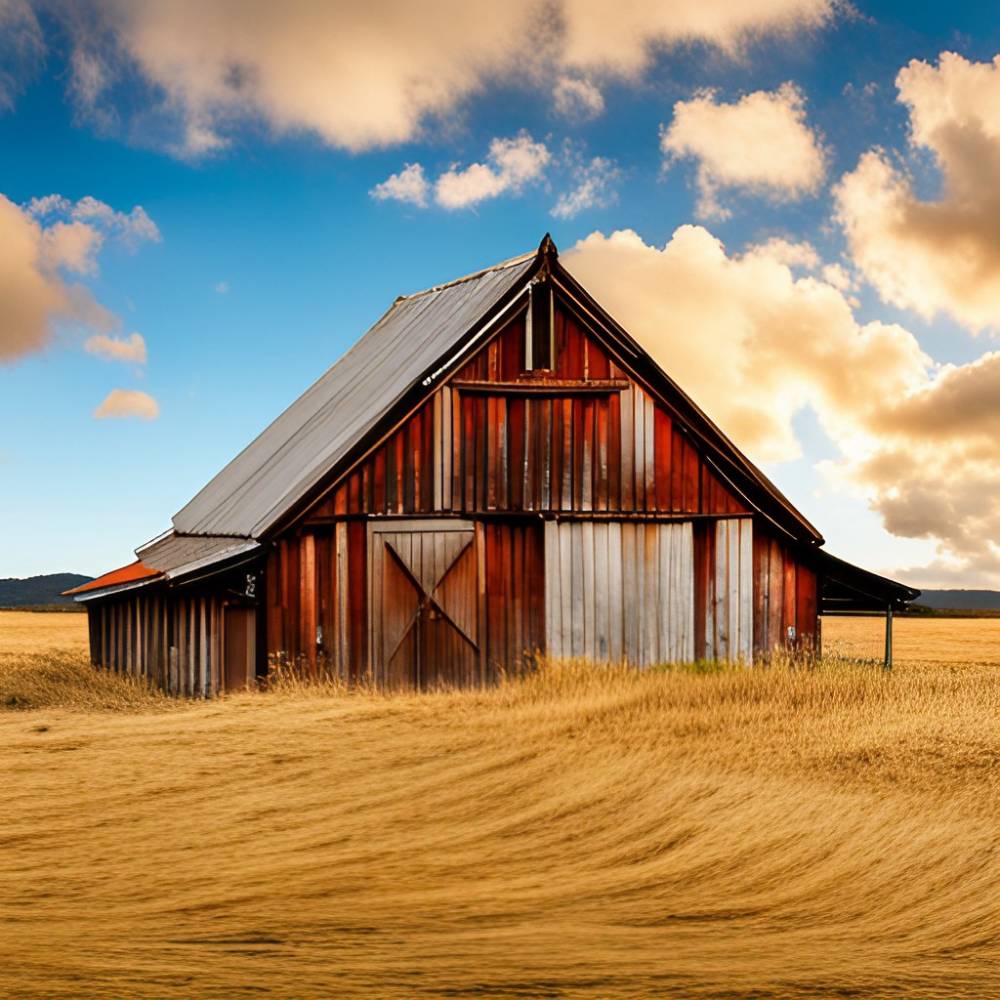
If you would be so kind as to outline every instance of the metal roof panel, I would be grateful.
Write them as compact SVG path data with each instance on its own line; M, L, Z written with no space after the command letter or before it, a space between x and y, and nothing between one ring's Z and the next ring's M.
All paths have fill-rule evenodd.
M538 255L527 254L460 280L397 300L384 316L317 381L214 478L172 520L177 533L258 537L332 469L460 338L527 275Z

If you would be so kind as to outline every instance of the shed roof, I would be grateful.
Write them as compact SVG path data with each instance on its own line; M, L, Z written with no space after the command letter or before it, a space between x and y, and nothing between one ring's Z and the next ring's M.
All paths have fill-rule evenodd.
M202 570L213 572L239 562L241 557L253 555L260 546L256 541L225 536L182 536L171 531L138 549L139 560L103 575L83 585L64 592L64 596L72 596L81 601L161 581L168 582L188 578Z
M128 565L115 569L81 585L64 591L61 596L71 596L87 594L93 591L102 591L113 588L119 588L124 586L159 577L162 573L157 569L149 566L139 559Z
M820 549L814 552L812 559L820 579L820 614L855 613L861 611L884 611L888 608L900 610L921 595L919 590L861 568Z

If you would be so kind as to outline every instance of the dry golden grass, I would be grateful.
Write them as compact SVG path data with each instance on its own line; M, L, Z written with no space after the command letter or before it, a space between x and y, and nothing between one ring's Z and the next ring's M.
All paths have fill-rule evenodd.
M0 712L0 913L0 992L20 996L497 996L996 996L1000 963L1000 676L992 666L909 663L890 674L837 662L814 670L636 671L568 664L491 691L401 696L293 690L160 710L157 704L114 713L56 708Z
M46 612L0 611L0 658L17 653L33 653L54 651L86 653L88 648L87 618L85 614L66 612Z
M894 659L901 662L985 663L1000 664L1000 618L977 618L955 619L929 617L925 618L896 618L893 629ZM828 655L867 658L882 658L884 646L884 619L877 617L824 618L822 626L824 650Z

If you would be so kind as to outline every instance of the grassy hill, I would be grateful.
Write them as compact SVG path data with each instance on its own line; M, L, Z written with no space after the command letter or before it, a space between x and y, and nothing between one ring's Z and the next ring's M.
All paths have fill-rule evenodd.
M835 662L814 670L637 671L569 664L489 691L416 695L293 689L197 703L178 703L89 668L80 653L86 629L31 644L28 631L5 655L0 622L0 706L14 696L31 710L0 711L0 909L6 916L0 956L5 991L17 996L398 997L942 997L995 995L1000 956L1000 797L995 793L1000 729L1000 673L993 667L898 662L894 674ZM967 621L905 623L909 631L979 628ZM24 616L25 621L67 630L76 616Z
M0 578L0 608L14 608L34 606L61 605L74 606L72 598L60 596L61 592L83 584L94 578L89 576L73 573L56 573L23 578Z
M987 610L1000 611L1000 592L991 590L979 590L950 589L946 590L923 590L917 602L922 606L944 610Z

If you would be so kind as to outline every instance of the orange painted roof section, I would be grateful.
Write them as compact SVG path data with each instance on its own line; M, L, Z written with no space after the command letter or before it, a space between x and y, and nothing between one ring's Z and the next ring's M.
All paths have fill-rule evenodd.
M82 585L63 592L63 596L67 596L134 582L161 575L161 571L148 566L137 560L129 565L116 569Z

